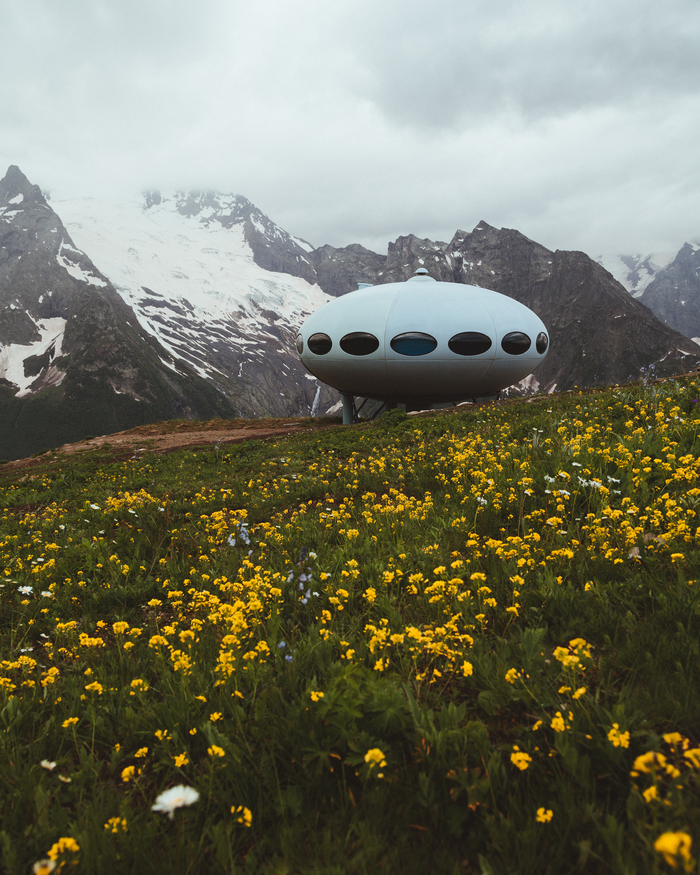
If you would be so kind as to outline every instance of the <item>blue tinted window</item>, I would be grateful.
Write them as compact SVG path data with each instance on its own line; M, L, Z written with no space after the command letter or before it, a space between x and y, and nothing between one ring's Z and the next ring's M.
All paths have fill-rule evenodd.
M437 346L437 342L435 338L427 334L416 332L407 332L396 336L392 339L390 344L392 349L399 354L407 356L423 356L433 351Z

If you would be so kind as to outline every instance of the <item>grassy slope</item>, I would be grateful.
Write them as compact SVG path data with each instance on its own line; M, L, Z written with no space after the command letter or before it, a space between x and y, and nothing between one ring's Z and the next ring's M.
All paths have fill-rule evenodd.
M373 426L303 433L277 441L109 463L97 453L0 479L0 625L4 705L0 705L0 848L7 870L23 872L49 850L86 872L152 872L154 859L171 872L456 872L531 873L669 871L654 843L662 834L700 843L698 772L699 672L697 385L692 380L412 418L395 411ZM197 788L200 800L167 816L150 810L159 792L177 783Z

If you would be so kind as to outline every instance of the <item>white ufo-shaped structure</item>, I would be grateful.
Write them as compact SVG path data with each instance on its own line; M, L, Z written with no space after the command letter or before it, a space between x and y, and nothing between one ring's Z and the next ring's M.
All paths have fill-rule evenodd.
M423 268L407 281L361 288L327 303L312 314L300 328L296 346L302 362L315 377L340 391L345 396L360 396L420 409L434 404L494 395L530 374L547 354L549 339L547 329L537 315L521 303L502 294L475 286L433 280Z

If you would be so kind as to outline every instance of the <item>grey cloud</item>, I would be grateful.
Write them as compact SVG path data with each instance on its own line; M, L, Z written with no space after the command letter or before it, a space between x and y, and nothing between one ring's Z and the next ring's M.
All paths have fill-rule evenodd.
M566 4L553 0L537 2L489 4L446 0L431 4L431 15L410 15L417 8L408 4L409 14L390 16L385 10L378 29L370 9L346 38L354 47L358 63L371 71L371 95L384 114L402 124L458 126L477 116L516 111L526 119L542 119L593 105L602 106L671 93L695 93L700 79L700 7L692 0L673 0L664 4L626 0Z
M402 232L447 239L457 227L468 229L482 218L495 225L514 227L552 247L608 251L654 248L658 241L696 237L700 229L700 190L696 152L700 125L699 64L700 8L695 0L651 4L645 0L519 0L381 0L297 0L207 0L203 3L179 0L5 0L0 6L3 51L0 55L0 165L17 164L35 181L60 193L131 195L144 188L209 187L243 193L289 230L317 244L363 242L378 249Z

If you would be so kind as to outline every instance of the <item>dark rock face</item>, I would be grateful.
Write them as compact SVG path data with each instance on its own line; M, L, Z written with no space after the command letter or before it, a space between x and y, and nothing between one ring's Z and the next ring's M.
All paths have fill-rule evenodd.
M295 279L295 289L264 272L273 271L301 278L335 297L353 292L360 283L381 284L406 280L423 267L436 279L493 289L523 302L542 318L550 332L550 354L530 379L507 391L513 394L617 383L638 378L641 369L655 364L659 376L696 368L700 347L661 322L606 271L582 252L551 251L514 230L494 228L481 221L472 232L457 231L449 244L406 235L391 243L383 256L358 245L315 248L282 230L244 197L210 192L180 192L170 199L154 191L146 194L145 211L175 211L207 229L240 229L262 274L236 304L238 291L231 292L231 308L206 314L165 282L153 289L141 285L119 292L75 244L41 192L14 166L0 183L0 458L22 455L92 434L108 433L140 423L179 417L308 415L325 412L337 399L336 392L306 377L294 349L295 325L323 296ZM700 323L689 319L696 299L700 254L688 245L666 271L674 292L692 292L672 306L684 308L683 331L700 337ZM662 287L660 274L647 290L651 302Z
M405 236L390 244L385 257L356 246L335 249L328 245L310 254L321 286L328 294L341 295L353 290L359 282L378 284L407 280L419 268L426 268L436 280L474 285L500 292L525 304L541 317L550 332L550 351L545 361L533 374L542 391L565 390L577 386L608 385L638 379L641 369L655 364L658 375L680 373L694 368L700 356L700 347L664 325L642 304L635 300L607 271L582 252L551 251L515 230L495 228L482 221L471 232L457 231L449 244ZM511 394L526 390L513 387Z
M680 250L672 263L658 272L638 300L645 304L664 323L690 338L700 337L700 248L686 243Z
M315 280L327 294L338 297L357 289L359 283L377 284L390 281L385 278L386 256L382 256L367 249L357 243L343 248L337 248L326 245L312 251L309 256L315 272Z
M179 415L202 417L233 414L229 402L183 363L176 360L139 326L133 312L86 255L76 248L61 221L34 185L13 165L0 183L0 418L0 458L18 457L91 434L100 434Z

